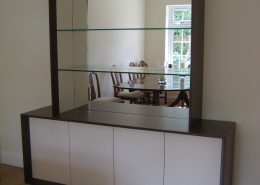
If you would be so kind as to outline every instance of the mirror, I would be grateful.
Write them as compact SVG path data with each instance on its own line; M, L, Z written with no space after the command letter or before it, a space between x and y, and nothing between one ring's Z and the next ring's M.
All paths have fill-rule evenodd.
M113 29L120 28L124 29L129 28L173 28L178 26L176 25L167 24L166 19L168 19L167 13L172 13L170 6L179 6L179 8L182 6L187 5L191 8L191 0L108 0L88 0L88 29ZM191 20L191 17L184 16L184 19L179 19L181 18L180 11L175 17L182 21ZM173 14L168 18L170 19L174 18ZM185 12L188 16L189 12Z
M88 66L103 67L119 66L128 67L130 62L137 64L141 61L145 61L149 68L154 69L164 68L172 70L189 69L191 58L191 0L87 0L57 0L58 40L59 70L60 84L60 102L66 102L68 97L72 97L70 102L66 109L72 106L77 107L86 103L86 98L79 97L81 93L75 94L75 92L80 92L87 75L81 75L73 70L70 71L65 69L74 69L78 67L87 70ZM98 73L102 97L109 97L114 95L112 80L109 73ZM189 75L183 77L179 76L167 76L163 78L169 86L176 82L188 89L189 87ZM129 74L123 74L123 81L129 81ZM167 89L166 84L159 84L162 92ZM83 87L82 95L86 93L88 87ZM158 86L158 75L154 79ZM81 104L77 99L83 100ZM75 89L68 91L65 89ZM67 80L72 78L75 80ZM167 98L170 99L170 94Z

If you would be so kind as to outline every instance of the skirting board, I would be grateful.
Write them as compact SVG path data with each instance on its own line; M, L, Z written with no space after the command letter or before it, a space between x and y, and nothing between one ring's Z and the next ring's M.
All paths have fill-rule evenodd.
M1 163L6 164L13 166L15 166L23 168L23 158L21 154L14 154L9 152L1 151L0 155Z

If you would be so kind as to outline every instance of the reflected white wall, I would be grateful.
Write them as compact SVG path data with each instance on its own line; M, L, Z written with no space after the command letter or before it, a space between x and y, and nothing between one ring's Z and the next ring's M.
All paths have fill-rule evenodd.
M152 67L157 67L159 63L160 66L164 65L165 57L165 31L148 31L145 35L145 61L147 61L148 65ZM191 0L168 0L164 1L156 0L146 0L146 26L149 27L160 27L162 28L166 26L166 6L169 5L176 5L191 4Z
M114 65L123 66L128 66L131 61L137 62L144 59L144 31L127 31L93 31L87 32L88 53L87 57L88 65L93 65L110 66ZM88 19L88 28L140 28L145 27L145 0L112 0L108 1L100 0L89 0ZM112 82L110 74L99 74L101 90L102 96L113 96Z

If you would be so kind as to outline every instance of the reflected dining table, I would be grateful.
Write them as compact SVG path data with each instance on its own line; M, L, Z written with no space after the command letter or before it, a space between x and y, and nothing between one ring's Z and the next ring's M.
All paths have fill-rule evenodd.
M169 107L173 107L177 105L181 102L181 106L184 107L185 104L188 108L189 106L189 100L187 92L189 91L190 87L190 76L183 76L165 75L165 83L159 83L159 75L153 75L149 74L151 75L146 75L145 78L138 79L132 80L115 85L114 87L121 89L126 89L130 91L140 90L141 91L151 91L153 95L152 104L158 106L160 105L160 93L164 91L168 92L169 91L175 91L179 92L178 96L175 100L175 101L170 104Z

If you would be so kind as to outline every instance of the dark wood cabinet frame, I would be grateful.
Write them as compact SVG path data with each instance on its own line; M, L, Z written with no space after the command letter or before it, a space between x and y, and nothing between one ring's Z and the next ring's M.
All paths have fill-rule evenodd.
M60 111L59 108L59 87L58 68L58 50L57 31L57 7L56 0L49 0L49 27L50 47L50 62L51 82L51 90L52 104L52 108L53 116L59 116Z
M202 120L202 106L203 84L203 67L204 45L204 8L205 4L204 0L192 0L192 28L191 51L191 67L190 100L189 123L189 130L186 132L180 132L175 130L174 125L166 130L167 126L162 124L160 128L157 124L152 124L148 126L151 123L143 123L131 125L106 123L98 122L91 122L88 116L91 112L91 110L80 111L72 110L65 113L60 113L59 106L59 91L58 58L57 29L57 19L56 0L49 0L49 10L50 52L51 84L52 106L47 107L26 113L21 115L22 139L23 149L24 173L25 183L36 185L60 185L60 184L33 178L32 169L32 164L30 134L30 126L29 119L30 117L55 120L77 122L89 124L101 125L125 128L145 130L192 135L207 137L221 138L223 142L222 148L222 152L220 185L232 185L233 162L235 127L235 123L219 121ZM124 116L120 117L124 123ZM99 112L102 116L102 111ZM157 125L156 127L151 126L153 125ZM133 114L133 120L135 117Z
M220 138L222 139L221 167L220 176L220 185L232 185L233 163L234 146L235 128L235 123L231 122L196 119L192 119L191 127L187 130L180 131L180 126L173 117L171 125L167 124L162 117L159 126L156 120L150 121L151 122L144 121L140 115L120 113L116 118L117 123L106 114L106 111L94 109L81 109L71 110L64 113L61 113L59 117L54 117L52 111L52 106L42 108L21 115L22 127L23 152L24 160L24 170L25 182L29 184L52 185L56 183L54 183L33 178L32 169L31 147L30 136L30 127L29 118L37 118L51 120L56 120L68 122L76 122L84 124L88 124L131 129L153 131L167 133L172 133L205 137ZM112 111L117 109L116 103L108 105ZM102 117L104 121L93 121L93 119L99 118ZM150 110L150 115L157 115L151 111ZM137 107L141 105L133 105ZM131 120L131 124L128 120Z
M190 119L201 119L202 117L202 108L203 86L203 70L204 48L204 18L205 4L205 0L192 0L192 27L191 48L191 71L190 92Z

